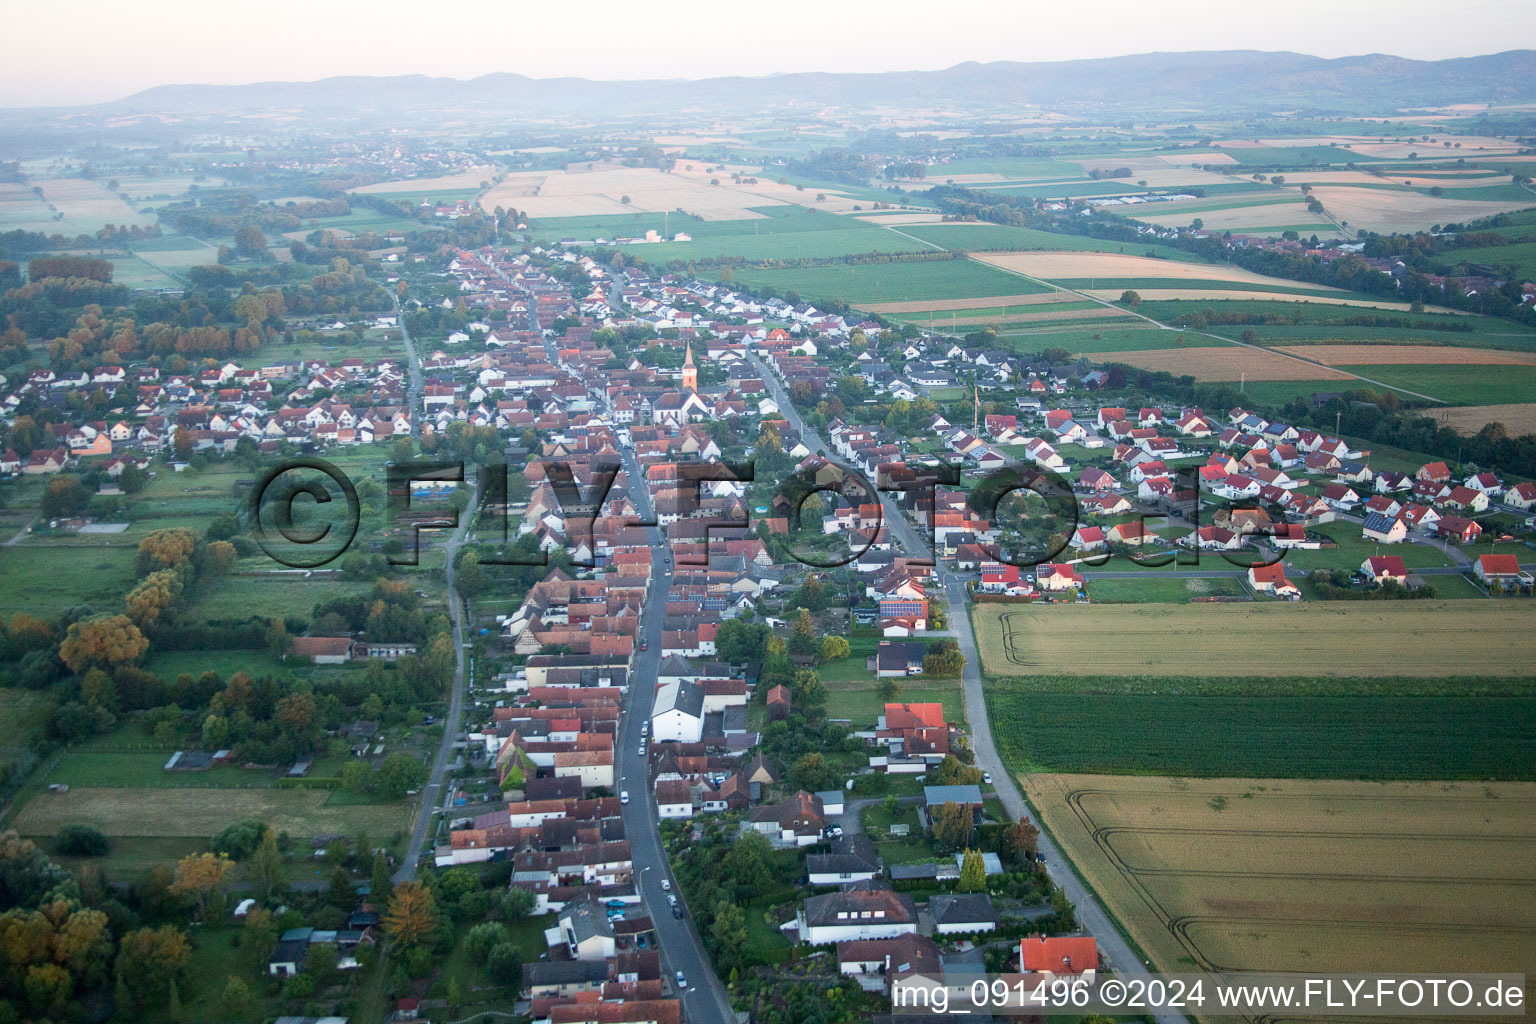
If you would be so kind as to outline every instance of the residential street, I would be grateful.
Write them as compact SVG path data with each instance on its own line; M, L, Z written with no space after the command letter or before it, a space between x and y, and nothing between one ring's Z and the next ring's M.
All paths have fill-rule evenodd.
M664 977L670 983L674 971L682 970L690 988L681 994L685 1020L702 1024L722 1024L736 1019L723 983L716 976L693 925L691 909L682 919L674 918L661 885L663 878L672 879L669 862L660 838L656 806L649 785L647 758L640 756L641 724L650 720L659 665L671 556L662 529L652 526L648 531L652 549L651 574L638 637L650 648L634 652L615 753L616 788L629 793L630 801L622 810L625 834L631 845L631 857L636 869L636 886L653 921L665 964ZM654 520L654 507L632 448L620 450L632 498L645 517Z
M1012 819L1033 818L1014 779L995 750L980 672L980 660L969 615L964 581L939 564L935 570L946 595L949 628L954 632L965 660L963 683L965 711L977 766L992 775L998 797ZM1150 970L1133 951L1094 894L1074 872L1054 842L1042 830L1038 846L1053 881L1064 890L1084 929L1093 934L1107 963L1126 977L1149 976ZM808 447L832 457L821 435L809 431L771 370L754 355L750 356L781 408L782 414L801 434ZM901 549L910 555L931 555L931 546L922 539L890 495L882 495L884 519ZM1180 1014L1165 1013L1154 1017L1158 1024L1183 1024L1187 1020Z

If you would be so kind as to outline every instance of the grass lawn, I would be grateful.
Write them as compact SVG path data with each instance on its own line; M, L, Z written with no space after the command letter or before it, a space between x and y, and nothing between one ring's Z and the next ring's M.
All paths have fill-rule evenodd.
M1371 377L1384 383L1434 397L1451 404L1474 405L1528 402L1536 392L1536 366L1443 365L1356 365L1340 367L1345 370Z
M1123 253L1188 262L1199 262L1189 254L1170 246L1112 241L1076 235L1061 234L1032 228L1008 226L981 222L907 226L901 229L906 233L951 250L974 251L1054 250Z
M74 787L122 787L179 789L190 788L272 788L277 785L274 772L244 771L238 767L221 765L202 772L166 772L163 767L173 752L168 750L124 750L111 743L92 743L68 750L46 778L47 783L64 783Z
M1125 351L1140 351L1202 347L1223 347L1223 343L1210 338L1162 330L1148 326L1117 326L1098 329L1053 330L1048 328L1033 331L1026 328L1003 332L1002 336L1010 339L1016 351L1036 353L1047 348L1060 347L1074 355L1085 354L1092 356Z
M940 858L940 852L930 839L919 830L915 829L911 835L901 838L880 840L875 843L877 852L887 865L900 864L927 863Z
M1017 276L965 259L942 260L774 269L739 268L734 275L738 282L755 286L772 286L781 294L794 291L810 302L834 297L854 304L1013 295L1048 291Z
M6 617L20 611L39 616L51 616L75 605L88 604L97 612L119 612L123 596L135 582L134 564L137 547L103 546L98 536L90 543L56 543L41 541L0 548L0 576L6 580L6 599L0 602L0 612Z
M1375 555L1397 555L1402 557L1405 565L1410 568L1450 566L1452 562L1439 550L1426 545L1407 543L1384 545L1361 537L1359 526L1353 523L1340 522L1325 525L1315 531L1318 535L1332 537L1338 544L1337 548L1316 550L1297 549L1287 552L1285 563L1288 567L1304 568L1358 569L1364 560Z
M850 720L855 727L872 725L883 711L884 705L877 688L877 681L871 677L866 684L850 683L828 683L826 713L829 718ZM912 703L935 702L943 704L946 721L962 721L964 713L961 687L958 680L935 682L920 678L898 680L902 687L895 701Z
M758 900L744 906L747 946L752 952L752 958L760 963L769 965L781 963L789 957L791 945L785 936L768 920L767 913L774 900Z
M1195 597L1228 596L1245 596L1247 592L1241 580L1229 578L1199 578L1093 579L1090 569L1088 591L1092 600L1098 603L1111 602L1167 602L1184 603Z
M224 679L241 670L254 676L278 672L283 668L267 650L195 650L191 651L152 651L145 667L167 681L174 681L182 672L198 676L207 671L215 671Z

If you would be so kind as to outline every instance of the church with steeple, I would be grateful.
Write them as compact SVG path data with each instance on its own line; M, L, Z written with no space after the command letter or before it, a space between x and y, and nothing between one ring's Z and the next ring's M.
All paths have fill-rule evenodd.
M691 352L691 343L686 347L685 359L682 369L682 387L685 391L697 394L698 390L698 378L697 369Z

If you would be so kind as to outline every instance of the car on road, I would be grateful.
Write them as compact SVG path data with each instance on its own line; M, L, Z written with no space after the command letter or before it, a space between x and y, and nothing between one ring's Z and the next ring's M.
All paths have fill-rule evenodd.
M661 882L661 886L664 892L671 892L671 880L663 878Z
M642 651L648 650L648 641L642 639L641 648Z
M627 805L630 799L627 790L623 790L620 795L621 805Z
M678 987L680 989L686 988L686 980L682 970L675 971L675 980Z

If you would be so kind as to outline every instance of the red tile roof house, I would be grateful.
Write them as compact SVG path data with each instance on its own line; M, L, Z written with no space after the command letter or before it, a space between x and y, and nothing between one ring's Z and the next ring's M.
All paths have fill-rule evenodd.
M1248 580L1250 585L1256 592L1269 593L1288 599L1299 599L1300 591L1285 575L1283 561L1267 566L1253 566L1248 571Z
M1095 938L1084 935L1066 935L1046 936L1034 935L1020 940L1020 967L1022 972L1067 976L1082 976L1091 980L1099 968L1099 957Z
M1058 591L1082 587L1084 580L1072 565L1051 563L1044 566L1037 570L1037 583L1041 590Z
M352 638L348 637L297 637L292 639L288 653L292 656L309 659L316 664L343 664L351 659Z
M1375 556L1367 558L1362 564L1361 571L1372 578L1378 584L1389 580L1399 584L1405 584L1407 576L1407 571L1402 558L1395 556Z
M1474 543L1483 531L1479 523L1457 515L1447 514L1440 519L1434 526L1436 534L1444 538L1456 541L1460 543Z
M1530 578L1521 570L1517 556L1513 554L1482 554L1474 566L1474 572L1486 585L1498 582L1505 586L1519 586Z

